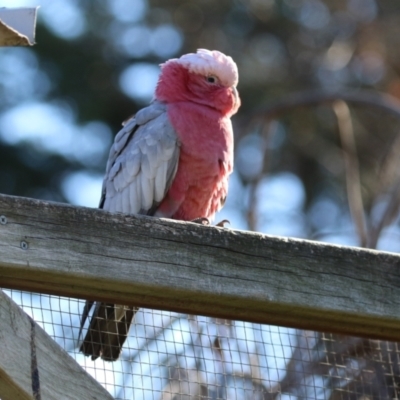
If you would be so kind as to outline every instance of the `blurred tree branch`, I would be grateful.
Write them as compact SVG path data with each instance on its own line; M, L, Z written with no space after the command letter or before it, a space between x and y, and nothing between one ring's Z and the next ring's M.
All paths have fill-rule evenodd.
M360 179L359 164L357 156L357 152L353 128L350 111L346 103L341 100L333 102L333 110L337 118L338 125L338 129L342 147L346 174L346 182L349 206L352 217L357 229L358 235L360 239L360 245L363 247L367 246L367 232Z
M397 214L400 206L400 175L397 171L399 166L400 140L399 135L393 143L381 169L377 182L378 188L372 196L373 205L385 193L389 193L389 199L379 220L375 223L367 223L362 196L362 189L360 177L360 170L350 111L347 103L351 104L356 107L367 107L373 109L379 109L400 119L400 101L388 94L363 90L335 93L320 91L307 91L289 95L283 99L259 110L252 114L253 123L262 118L264 125L261 135L264 143L264 158L262 171L251 181L250 196L250 203L247 220L251 230L256 230L256 218L255 211L256 199L255 192L258 184L267 171L268 143L272 138L271 121L295 109L305 107L313 107L319 105L331 105L337 119L340 141L344 156L345 169L349 208L357 230L361 246L375 248L382 230L393 221ZM307 146L307 154L316 158L320 161L319 152L311 151Z
M340 100L355 106L362 106L378 108L400 119L400 101L396 98L388 94L374 91L362 90L349 90L341 92L328 92L321 90L314 90L295 93L286 95L284 99L266 107L261 108L250 114L250 118L254 119L256 117L270 118L279 116L294 109L301 107L308 107L326 104L331 104Z

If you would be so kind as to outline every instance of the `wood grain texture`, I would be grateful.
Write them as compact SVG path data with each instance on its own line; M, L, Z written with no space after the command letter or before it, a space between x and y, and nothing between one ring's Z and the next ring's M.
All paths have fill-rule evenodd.
M0 291L0 399L5 400L61 400L74 400L78 399L87 400L113 399L111 395L90 376L63 350L26 314L7 296Z
M181 312L278 325L395 340L400 340L400 256L389 253L323 244L309 241L267 236L260 234L147 217L108 213L102 210L83 208L2 195L0 201L0 245L0 286L81 298L85 298Z

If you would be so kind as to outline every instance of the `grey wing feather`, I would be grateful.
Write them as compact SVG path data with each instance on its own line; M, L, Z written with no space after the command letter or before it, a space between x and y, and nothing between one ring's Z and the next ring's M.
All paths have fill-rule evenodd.
M100 207L112 212L137 213L153 215L169 189L177 170L179 158L179 142L176 134L168 119L165 105L154 101L150 106L139 111L134 118L130 119L116 136L114 143L111 148L103 185ZM119 357L123 344L127 337L132 320L137 310L135 306L125 306L96 302L93 314L90 319L89 327L79 349L86 355L90 355L94 361L98 356L107 361L114 361ZM94 302L88 300L83 311L79 337Z
M171 185L177 170L179 155L179 142L176 133L168 119L166 108L162 103L154 102L148 107L139 111L133 119L127 122L121 131L116 136L114 144L111 149L104 180L100 206L109 211L153 215Z

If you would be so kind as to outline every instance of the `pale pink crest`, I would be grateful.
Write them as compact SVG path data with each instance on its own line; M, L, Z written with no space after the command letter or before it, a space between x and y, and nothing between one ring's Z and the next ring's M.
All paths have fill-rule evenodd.
M194 73L206 76L216 76L222 85L229 87L238 85L238 71L237 66L231 57L224 54L216 50L211 51L204 49L198 49L196 53L185 54L178 59L173 59L166 62L175 62L181 64L190 71Z

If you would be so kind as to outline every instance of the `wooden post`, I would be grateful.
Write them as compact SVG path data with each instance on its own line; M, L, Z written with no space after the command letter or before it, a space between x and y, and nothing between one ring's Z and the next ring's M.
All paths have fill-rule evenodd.
M102 210L85 208L1 195L0 200L0 286L80 298L88 298L124 304L232 319L400 341L400 255L273 236L148 217L108 213Z
M76 400L113 399L110 394L88 374L27 315L10 298L0 291L0 399L5 400Z

